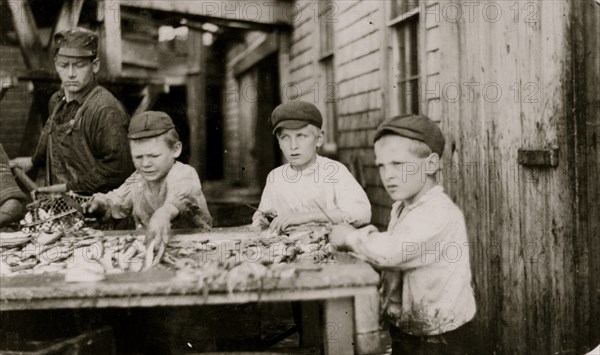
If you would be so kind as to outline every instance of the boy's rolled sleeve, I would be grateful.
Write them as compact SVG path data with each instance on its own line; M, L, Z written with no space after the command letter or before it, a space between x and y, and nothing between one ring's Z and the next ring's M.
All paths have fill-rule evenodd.
M101 193L97 193L93 195L93 199L102 201L108 206L107 215L116 219L122 219L131 215L133 207L132 195L132 191L134 184L138 183L140 178L135 172L118 188L105 194Z
M197 218L193 218L199 227L210 228L212 225L212 219L208 210L206 200L202 192L199 178L195 170L191 167L184 173L177 176L169 176L167 182L167 195L164 204L170 204L178 209L180 216L191 216L189 217L199 216L202 220L198 222Z
M371 218L371 205L365 192L345 166L341 165L339 179L335 184L335 193L336 205L342 213L343 218L345 222L355 227L360 227L369 223Z
M346 240L346 244L355 252L364 256L367 260L380 267L388 269L404 270L435 263L440 260L443 247L440 242L442 234L446 227L445 219L439 220L425 219L417 213L398 227L389 232L378 232L374 226L368 226L351 233Z

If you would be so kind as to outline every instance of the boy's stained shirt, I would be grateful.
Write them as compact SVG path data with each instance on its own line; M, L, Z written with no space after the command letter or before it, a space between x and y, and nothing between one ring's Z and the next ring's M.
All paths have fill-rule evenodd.
M469 247L464 219L462 212L443 191L442 186L435 186L413 204L406 206L401 202L396 202L393 206L387 232L378 233L375 227L369 226L356 231L348 236L347 243L357 253L364 256L378 268L382 270L382 310L391 323L412 335L436 335L456 329L473 318L476 311L476 306L471 281L471 274L469 258Z
M176 161L167 175L162 181L159 189L154 191L150 189L146 180L136 171L118 188L105 194L95 194L93 198L104 200L109 207L107 213L114 218L124 218L132 214L139 228L147 228L150 220L155 211L167 203L174 205L179 211L179 215L172 223L172 228L177 229L197 228L210 229L212 225L212 221L196 170L190 166Z
M295 212L309 212L323 210L339 209L343 213L344 221L357 227L369 223L371 216L371 207L367 195L346 167L341 163L331 159L317 155L317 159L313 165L301 171L294 170L289 163L276 168L268 176L259 207L259 211L267 211L273 209L280 215ZM256 212L254 217L255 219L260 212Z

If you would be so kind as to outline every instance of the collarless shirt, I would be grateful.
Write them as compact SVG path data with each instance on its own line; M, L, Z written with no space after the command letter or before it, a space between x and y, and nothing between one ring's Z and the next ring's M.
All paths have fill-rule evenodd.
M288 163L273 170L269 173L259 206L259 210L266 211L273 209L280 215L297 212L299 213L317 211L321 208L326 210L339 209L342 213L344 221L355 226L361 226L369 223L371 216L371 207L367 195L345 166L337 161L317 155L315 163L300 172L296 170ZM253 219L259 218L259 212L256 212Z
M136 171L118 188L105 194L95 194L93 198L104 201L109 207L107 214L116 219L121 219L133 214L138 229L147 228L150 220L156 210L166 204L171 204L178 209L179 215L173 222L173 228L183 229L194 228L210 229L212 221L205 198L202 192L200 180L196 171L193 167L176 161L165 178L160 182L160 188L151 190L148 186L148 182Z
M435 186L414 203L409 206L397 201L392 207L391 218L387 231L379 233L373 225L360 229L348 235L347 242L354 252L362 256L377 268L382 270L382 306L386 316L393 324L409 334L416 335L436 335L456 329L473 318L476 311L476 306L471 281L469 246L463 214L460 210L444 192L442 186Z

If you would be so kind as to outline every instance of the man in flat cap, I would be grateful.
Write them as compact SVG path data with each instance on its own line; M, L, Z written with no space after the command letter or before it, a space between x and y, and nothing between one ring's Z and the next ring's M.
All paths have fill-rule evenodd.
M85 193L106 192L119 186L134 170L130 154L127 137L128 116L122 104L107 90L98 84L95 76L99 70L100 63L97 57L98 37L93 31L77 27L57 33L54 37L55 54L54 59L55 67L62 84L60 90L51 97L49 105L50 115L43 130L33 157L19 157L11 161L11 166L18 166L27 171L34 167L46 167L46 186L38 188L38 192L62 192L71 190Z

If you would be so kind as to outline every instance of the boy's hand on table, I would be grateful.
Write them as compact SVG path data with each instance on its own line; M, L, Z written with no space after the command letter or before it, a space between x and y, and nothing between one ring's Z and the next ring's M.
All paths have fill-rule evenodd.
M167 244L170 238L171 220L179 214L178 209L174 206L167 204L155 211L148 224L147 238L146 241L148 247L153 240L154 249L156 252L153 259L153 266L159 263L165 250Z
M278 216L270 223L269 229L276 232L280 233L284 231L287 227L295 225L299 225L305 223L312 222L311 214L307 213L290 213Z
M357 229L348 224L343 224L337 224L333 226L331 231L329 234L329 242L338 250L346 250L349 248L346 244L346 239L348 235Z

